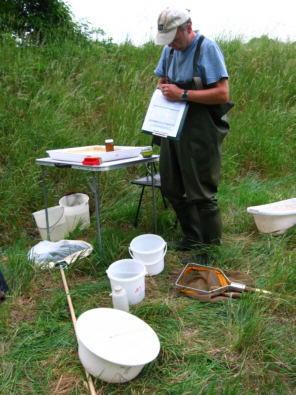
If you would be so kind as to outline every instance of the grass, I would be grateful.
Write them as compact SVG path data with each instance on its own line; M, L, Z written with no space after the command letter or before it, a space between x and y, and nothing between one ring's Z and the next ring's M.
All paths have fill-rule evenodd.
M113 385L94 379L96 389L99 394L258 394L294 394L296 381L295 356L295 301L288 296L295 296L295 253L296 234L294 228L279 236L258 233L252 216L246 213L247 207L293 197L295 189L294 133L295 125L295 43L284 43L263 37L244 44L239 40L220 41L230 75L231 98L236 105L229 115L231 128L224 145L222 177L218 195L223 217L223 239L220 248L212 248L212 265L227 271L239 271L251 275L257 287L273 291L271 299L248 292L240 299L213 304L200 302L178 294L174 284L183 267L182 261L189 253L168 252L165 259L165 269L160 275L146 278L146 298L139 304L131 307L131 312L145 321L156 331L161 343L161 350L157 359L146 366L137 378L125 384ZM59 270L42 270L27 260L27 252L40 240L31 213L43 208L41 171L34 159L46 156L46 150L74 146L101 144L109 136L121 145L150 145L150 138L140 132L149 99L157 83L153 73L161 49L149 43L137 49L128 43L118 46L110 42L76 41L64 38L39 46L19 46L10 37L1 35L0 85L2 94L0 101L0 202L0 268L10 288L6 301L0 305L0 392L4 394L87 394L84 371L78 359L76 341ZM94 252L87 258L70 266L66 273L76 316L91 308L112 306L106 269L114 261L128 257L128 247L132 239L140 234L153 232L151 191L145 193L138 228L133 225L140 190L129 181L143 174L144 169L134 167L101 174L101 213L103 256L99 255L92 193L82 172L64 169L50 169L47 174L49 206L56 205L61 197L70 192L82 192L90 195L91 227L85 230L75 230L69 237L89 241L94 247ZM159 234L167 241L182 235L180 228L174 229L175 217L171 209L164 209L161 196L157 194L158 222Z

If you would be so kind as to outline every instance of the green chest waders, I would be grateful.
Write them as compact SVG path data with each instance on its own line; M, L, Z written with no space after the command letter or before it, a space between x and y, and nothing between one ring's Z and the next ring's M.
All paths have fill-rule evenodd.
M186 238L197 243L210 243L219 244L221 238L222 228L220 209L216 197L220 175L222 146L222 142L228 131L228 123L221 121L220 123L216 122L208 107L204 105L189 102L189 108L179 141L161 139L160 165L161 184L163 192L171 203L177 215ZM195 89L190 86L178 86L184 89Z

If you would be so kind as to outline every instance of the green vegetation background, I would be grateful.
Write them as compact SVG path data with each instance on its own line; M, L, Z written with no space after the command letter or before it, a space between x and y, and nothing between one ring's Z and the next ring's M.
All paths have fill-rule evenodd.
M8 36L2 36L0 73L1 79L0 119L1 167L1 192L0 236L5 244L15 242L23 232L33 232L31 213L42 208L41 172L34 159L47 156L46 150L76 146L102 144L105 138L112 137L117 145L150 145L150 137L139 133L151 95L156 85L156 79L153 73L161 48L149 43L141 47L134 47L128 43L118 46L107 41L95 42L81 39L71 40L59 40L40 46L20 46ZM231 129L224 146L222 180L228 188L233 187L244 177L267 181L277 178L285 184L281 176L285 175L286 184L282 192L269 191L272 196L254 196L247 204L254 205L262 202L291 196L291 178L295 174L296 164L294 159L295 135L295 103L296 77L294 72L296 64L295 43L282 43L263 37L244 44L239 40L221 42L229 72L231 98L235 105L229 116ZM74 188L59 173L50 176L50 204L55 205L58 198Z
M64 35L38 45L21 45L5 33L0 42L0 182L0 268L11 288L6 302L1 304L0 347L2 369L0 390L2 394L65 393L85 394L83 372L77 356L76 343L58 271L42 271L27 261L27 251L40 240L31 212L43 209L41 169L35 163L35 159L47 156L46 150L103 143L106 138L113 138L118 145L150 145L150 137L140 133L149 100L157 82L153 72L162 49L151 43L136 48L128 42L119 46L108 40L94 42L82 36ZM236 105L229 115L231 129L224 143L223 164L218 198L222 207L224 230L222 247L213 251L216 266L226 270L239 270L249 273L256 281L256 285L286 295L295 294L295 250L296 236L294 228L278 237L258 233L252 217L246 213L246 207L294 197L296 175L295 148L296 98L296 43L284 43L262 37L244 44L240 39L219 40L228 66L231 99ZM121 386L110 385L96 381L99 393L215 394L295 394L295 303L276 296L270 300L249 294L240 300L222 304L210 305L175 296L174 283L182 268L180 254L167 253L165 270L161 275L146 279L147 295L144 302L132 308L132 312L150 324L160 337L162 348L159 358L147 367L136 380ZM102 306L110 307L110 286L104 270L114 261L128 256L127 247L134 236L152 231L151 195L147 192L138 229L132 226L140 191L129 182L144 172L141 168L130 168L105 174L101 179L103 258L98 255L94 214L89 230L75 231L70 238L87 240L95 246L95 251L89 259L70 268L67 274L77 316L87 309ZM57 168L47 172L48 204L53 207L63 195L72 192L84 192L91 196L90 210L94 213L92 194L82 173ZM158 195L158 215L159 233L168 241L180 233L180 229L174 230L174 215L171 210L165 210Z

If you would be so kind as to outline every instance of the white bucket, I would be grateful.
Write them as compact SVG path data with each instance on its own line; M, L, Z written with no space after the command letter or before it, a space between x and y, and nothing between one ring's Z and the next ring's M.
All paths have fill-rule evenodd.
M66 237L67 233L67 227L64 215L64 208L60 206L54 206L48 208L49 233L51 241L57 241L62 240ZM47 240L46 212L45 208L32 214L34 218L40 234L42 240Z
M162 258L160 260L153 262L146 262L145 265L148 275L152 276L155 275L156 275L162 272L164 268L164 257L166 253L166 248Z
M144 265L142 263L132 259L123 259L115 262L110 265L106 272L110 281L112 292L115 292L115 287L120 286L126 290L128 297L129 305L133 305L140 302L144 299L145 295L145 276L147 272Z
M65 216L68 232L72 231L80 224L80 229L84 229L90 225L89 203L89 199L88 195L80 193L76 193L62 197L59 201L59 203L64 209Z
M155 275L160 273L164 268L164 259L167 249L167 244L162 237L154 234L145 234L136 237L130 242L129 252L132 257L137 260L144 264L149 275Z

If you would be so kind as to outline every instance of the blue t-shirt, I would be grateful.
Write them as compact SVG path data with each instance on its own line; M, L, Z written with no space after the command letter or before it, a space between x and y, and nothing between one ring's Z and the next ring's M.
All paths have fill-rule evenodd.
M199 56L197 63L197 76L201 78L204 86L212 84L217 82L223 78L228 78L228 75L222 51L217 43L207 38L205 38L202 43ZM169 70L168 76L170 80L178 84L186 84L193 80L193 61L198 40L200 36L198 31L194 39L184 51L176 50L174 52L172 61ZM167 73L167 66L171 47L165 46L163 50L158 64L154 72L159 78L165 78Z

